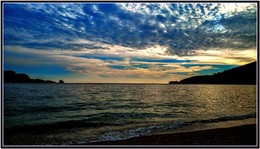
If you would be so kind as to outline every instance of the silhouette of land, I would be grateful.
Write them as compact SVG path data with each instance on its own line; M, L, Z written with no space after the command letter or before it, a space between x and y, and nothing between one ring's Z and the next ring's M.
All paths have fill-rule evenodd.
M4 83L56 83L56 82L48 80L35 79L31 79L27 74L16 74L16 72L15 71L7 70L8 71L4 71Z
M223 71L223 72L216 73L212 75L196 76L184 79L178 82L179 81L170 81L169 84L256 84L256 62L253 62L248 64L231 69Z

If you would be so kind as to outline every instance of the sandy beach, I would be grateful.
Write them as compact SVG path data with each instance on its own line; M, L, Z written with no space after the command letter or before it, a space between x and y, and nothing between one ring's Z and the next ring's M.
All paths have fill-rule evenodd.
M175 133L169 134L165 134L146 136L139 137L116 141L109 141L92 143L91 145L256 145L256 125L254 124L249 124L251 125L246 125L227 128L221 128L215 129L205 130L190 132Z

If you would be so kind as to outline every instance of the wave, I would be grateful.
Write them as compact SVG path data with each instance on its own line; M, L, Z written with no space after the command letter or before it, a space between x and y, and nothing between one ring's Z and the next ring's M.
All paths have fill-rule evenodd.
M134 129L121 131L109 132L103 134L94 141L93 142L109 141L122 140L128 139L130 138L142 136L160 132L170 130L181 128L186 126L200 123L204 124L209 123L213 123L229 121L236 120L240 120L252 118L256 118L256 113L249 113L251 114L241 115L230 116L215 118L216 119L198 120L183 122L172 122L167 124L155 126L142 127Z
M105 113L102 113L91 115L89 119L87 120L92 121L114 121L112 122L118 121L122 121L126 122L127 120L127 122L132 119L132 120L136 119L140 119L149 118L159 117L161 116L160 114L150 113L144 113L146 112L140 113L134 112L128 113L130 112L124 113L116 113L109 112Z
M239 120L251 118L256 118L256 113L249 113L251 114L242 115L238 115L230 116L215 118L216 119L201 120L191 121L191 123L210 123L221 122L235 120Z
M75 138L73 137L66 140L59 140L62 141L57 144L67 144L65 145L74 144L85 144L93 142L111 141L118 140L123 140L131 138L136 137L153 134L170 130L181 128L195 124L202 124L213 123L229 121L237 120L241 120L251 118L255 118L257 113L249 113L251 114L239 115L227 116L211 119L198 120L188 121L176 121L166 122L163 124L149 126L145 126L126 130L118 131L112 131L101 134L95 134L94 136L86 138ZM69 133L76 133L79 131L88 129L90 130L107 126L120 129L124 125L134 125L139 122L134 121L120 121L112 120L108 122L103 121L103 122L96 121L88 119L82 120L76 120L64 121L52 123L36 125L19 126L5 129L4 132L5 138L9 135L22 134L41 135L39 136L52 134L56 133L62 133L65 131ZM98 116L102 119L111 116L113 113L104 113ZM148 122L140 121L140 125L145 123L149 124Z
M108 123L92 122L88 122L88 120L72 120L70 121L65 121L50 123L46 124L32 125L19 126L8 128L5 129L5 134L14 133L27 133L40 134L45 133L62 130L76 129L85 128L83 129L92 128L98 128L104 126L116 126L120 124L116 123Z
M51 118L51 113L49 113L49 117L45 117L48 119L44 119L35 121L28 121L27 124L22 124L16 123L16 124L12 126L6 122L5 129L6 131L11 132L31 132L42 133L44 129L44 131L54 131L64 129L75 129L82 128L86 129L93 128L97 128L105 126L116 126L120 124L120 126L127 125L135 124L138 123L142 123L144 122L144 118L163 117L163 115L156 114L150 113L133 113L135 112L127 113L119 113L107 112L105 113L92 114L84 115L76 115L70 116L72 115L65 116L67 115L56 116ZM37 111L47 111L49 112L56 109L54 108L45 107L43 108L37 109ZM60 119L65 119L62 121L56 121L59 120ZM34 111L34 109L30 109L30 111ZM53 120L57 119L56 118L58 119L54 122ZM142 119L142 121L139 120Z

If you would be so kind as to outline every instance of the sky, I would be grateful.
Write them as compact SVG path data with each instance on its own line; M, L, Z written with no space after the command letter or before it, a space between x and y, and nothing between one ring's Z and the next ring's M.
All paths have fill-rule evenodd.
M85 2L71 3L60 2L52 3L48 2L36 3L2 3L4 70L13 70L19 73L25 73L34 78L57 81L61 79L68 83L167 83L171 81L178 81L188 77L200 75L208 75L252 62L257 60L256 38L257 16L257 3L221 3L217 2L205 3L192 2L152 3L122 3L116 2L104 3L89 3Z

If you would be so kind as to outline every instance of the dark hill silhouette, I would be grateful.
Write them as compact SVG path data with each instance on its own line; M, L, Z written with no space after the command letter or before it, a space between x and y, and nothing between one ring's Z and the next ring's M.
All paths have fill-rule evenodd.
M24 74L17 74L13 71L9 70L5 71L4 72L4 83L56 83L56 82L48 80L47 81L39 79L31 79L28 75Z
M253 62L248 64L231 69L223 71L223 72L216 73L212 75L196 76L195 76L181 80L180 82L176 81L170 81L169 84L256 84L256 62Z

